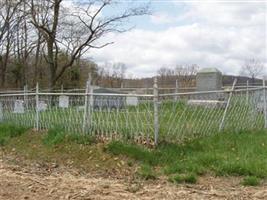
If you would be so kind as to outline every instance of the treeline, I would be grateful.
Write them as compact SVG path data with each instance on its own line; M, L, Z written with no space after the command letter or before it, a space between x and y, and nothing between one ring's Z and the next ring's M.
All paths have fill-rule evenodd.
M27 84L30 87L34 86L38 81L42 87L47 87L52 89L63 84L67 87L79 87L83 85L88 76L88 72L91 72L95 77L96 82L101 80L95 76L106 76L107 73L102 71L92 62L86 58L85 53L96 48L102 48L110 44L112 41L101 43L100 39L112 32L122 32L127 31L125 24L128 18L147 14L149 8L145 5L134 5L129 3L129 7L125 6L124 9L119 9L118 12L106 12L119 6L119 3L112 0L94 0L82 1L52 0L0 0L0 88L22 87Z

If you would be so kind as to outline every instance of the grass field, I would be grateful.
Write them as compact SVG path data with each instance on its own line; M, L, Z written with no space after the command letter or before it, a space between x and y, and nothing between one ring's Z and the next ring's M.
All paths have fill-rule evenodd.
M166 143L162 143L155 149L148 149L144 147L130 143L115 141L105 144L97 144L92 137L85 135L69 134L59 129L51 129L47 133L41 134L32 132L24 128L8 125L0 125L0 144L5 151L10 152L14 151L23 158L38 161L50 162L66 165L71 164L76 167L85 170L91 169L108 170L122 170L126 168L134 173L141 178L146 179L156 179L159 177L166 177L170 182L177 183L196 183L199 176L211 175L212 176L237 176L243 179L239 184L246 185L259 185L266 181L267 175L267 132L265 131L235 133L231 132L208 136L181 144Z

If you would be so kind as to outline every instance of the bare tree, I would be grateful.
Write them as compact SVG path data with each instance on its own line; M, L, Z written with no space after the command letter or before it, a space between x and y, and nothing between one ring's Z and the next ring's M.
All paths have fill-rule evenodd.
M18 24L17 21L18 21L15 14L18 10L19 5L21 4L21 1L17 0L6 0L0 2L0 62L1 86L4 87L5 85L8 62L10 55L13 41L14 31L14 30Z
M90 49L97 48L102 48L112 43L108 42L102 44L96 43L102 38L109 33L114 32L123 32L128 30L123 25L125 21L131 17L136 16L144 15L148 13L148 6L142 6L130 8L118 14L107 16L102 15L105 9L112 7L116 2L112 0L89 0L86 6L75 5L75 9L71 10L68 12L62 12L63 7L62 4L62 0L31 0L31 7L32 23L45 40L46 44L45 51L45 58L49 66L49 87L53 88L58 80L64 73L67 69L71 67L78 58ZM59 66L58 57L60 52L65 52L68 57L65 62ZM38 12L38 9L41 6L47 11L43 12Z
M23 87L23 85L27 84L27 79L29 79L28 75L30 75L31 71L32 71L30 65L30 57L35 50L38 45L38 41L39 39L34 31L33 27L30 23L29 8L27 5L27 0L21 0L21 4L18 8L19 10L15 13L17 23L16 28L13 32L15 41L14 44L14 52L15 62L14 66L16 66L13 70L13 74L14 74L16 78L16 82L18 82L20 87Z
M176 81L174 80L178 80L181 87L189 87L194 86L195 82L194 84L195 77L199 68L199 66L195 64L191 64L193 65L178 65L175 67L161 67L157 72L157 73L159 77L159 82L162 87L169 86L174 85L172 84Z
M199 66L195 64L191 64L193 65L177 65L175 69L175 73L178 78L179 84L183 87L190 87L195 84L194 83L195 77L199 69Z
M14 16L21 2L21 0L4 0L0 2L0 40L0 46L5 38L5 36L8 31L8 30L12 29L15 23L16 23L16 18L15 20Z
M127 68L125 64L123 63L117 62L119 63L114 63L112 66L112 75L113 79L115 79L118 85L118 87L123 87L123 81L125 77L126 70Z
M251 59L247 61L241 68L240 75L244 75L248 76L252 78L252 82L254 83L255 82L255 78L261 75L263 75L264 69L264 64L258 60L254 59Z
M171 68L165 67L161 67L157 72L157 73L160 77L164 77L173 76L175 75L175 71Z

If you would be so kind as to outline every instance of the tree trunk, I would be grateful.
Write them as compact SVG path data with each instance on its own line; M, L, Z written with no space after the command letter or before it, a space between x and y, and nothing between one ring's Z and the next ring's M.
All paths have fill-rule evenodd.
M40 53L41 39L41 35L39 31L38 36L38 38L36 50L35 55L34 70L33 85L37 85L36 84L38 81L38 68Z
M48 83L49 81L48 85L50 90L52 90L54 88L56 81L55 82L56 76L56 66L54 60L53 45L53 41L49 40L48 42L47 40L47 59L49 67L49 76Z

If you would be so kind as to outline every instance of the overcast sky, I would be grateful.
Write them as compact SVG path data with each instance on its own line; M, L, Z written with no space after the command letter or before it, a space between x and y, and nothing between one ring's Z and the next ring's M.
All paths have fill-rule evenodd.
M127 68L127 73L135 77L153 76L160 67L165 66L174 66L178 64L198 64L201 68L208 67L216 67L226 74L239 74L240 68L246 60L253 58L259 60L267 65L266 51L267 41L266 32L267 5L266 1L218 1L220 0L208 1L203 0L199 2L195 1L162 1L152 0L151 7L153 14L150 16L137 17L130 22L135 25L135 29L122 34L110 35L105 39L115 43L102 49L97 49L89 52L87 55L100 65L109 62L122 62L126 64Z

